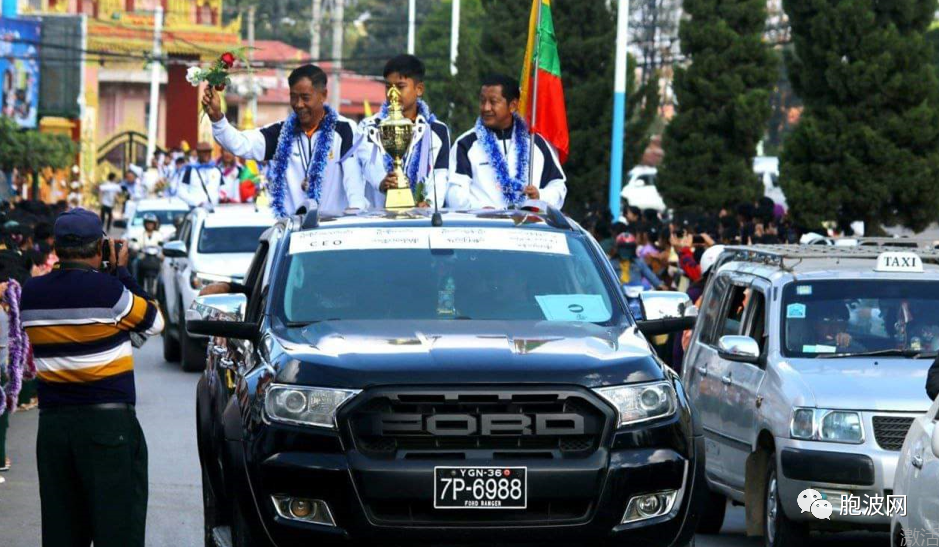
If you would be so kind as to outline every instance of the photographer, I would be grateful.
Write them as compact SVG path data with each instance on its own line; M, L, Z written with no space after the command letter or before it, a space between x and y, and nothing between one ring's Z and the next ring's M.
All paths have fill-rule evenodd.
M25 282L21 303L23 325L32 344L39 380L38 389L40 412L37 442L37 458L41 503L43 546L81 545L143 547L147 502L147 446L135 413L136 398L131 333L154 335L163 330L163 320L157 305L139 287L127 270L128 250L122 242L105 239L99 215L78 207L59 216L54 225L55 251L61 261L51 273Z

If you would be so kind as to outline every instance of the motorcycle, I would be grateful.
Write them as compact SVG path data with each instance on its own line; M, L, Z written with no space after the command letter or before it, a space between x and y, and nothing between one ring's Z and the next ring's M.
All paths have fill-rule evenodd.
M139 266L139 273L142 283L142 287L151 297L155 297L157 293L158 281L162 263L161 250L158 245L150 245L142 248Z

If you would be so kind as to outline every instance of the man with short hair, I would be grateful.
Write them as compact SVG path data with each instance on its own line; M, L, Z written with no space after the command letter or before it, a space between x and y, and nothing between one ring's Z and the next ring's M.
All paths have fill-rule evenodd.
M36 451L41 505L43 547L80 546L111 547L143 547L147 504L147 447L135 413L136 398L131 333L155 335L163 330L163 319L155 302L138 286L126 268L128 252L125 244L118 253L114 242L103 238L100 218L92 212L78 207L59 216L54 226L55 250L61 261L51 273L27 280L22 291L21 318L35 355L40 412ZM106 252L109 269L102 271Z
M403 54L390 59L386 64L383 71L386 90L396 87L400 95L400 103L404 116L413 122L413 131L409 149L403 160L403 168L415 193L415 202L420 206L434 206L435 198L439 199L438 206L443 207L447 189L450 142L449 128L435 117L428 106L422 99L425 86L425 67L422 61L413 55ZM363 172L369 184L366 191L370 204L376 208L384 208L386 191L396 185L391 156L385 152L381 137L380 123L388 116L388 104L386 100L379 113L360 122L359 129L367 140L357 151ZM423 196L418 196L416 190L419 186L423 188ZM421 149L428 151L425 157L421 156Z
M518 113L520 90L517 80L507 76L496 74L483 79L480 94L480 113L475 128L458 137L451 151L449 181L447 200L448 207L462 209L494 208L499 209L520 205L527 200L540 200L555 208L563 207L566 191L566 179L556 152L550 144L538 134L534 135L534 148L529 150L532 140L527 125Z
M327 76L318 66L307 64L296 69L288 76L292 112L286 120L255 130L239 131L230 125L222 112L219 95L209 85L203 95L202 104L213 125L213 135L220 145L237 156L245 159L271 162L269 191L275 215L281 217L292 215L305 204L315 205L321 212L340 213L348 208L367 209L368 203L365 197L365 184L355 152L361 140L356 127L351 120L341 116L327 104Z
M177 195L191 207L204 207L211 210L220 202L220 191L223 183L221 170L212 159L212 144L205 142L199 142L196 147L197 155L197 162L186 166L179 180Z

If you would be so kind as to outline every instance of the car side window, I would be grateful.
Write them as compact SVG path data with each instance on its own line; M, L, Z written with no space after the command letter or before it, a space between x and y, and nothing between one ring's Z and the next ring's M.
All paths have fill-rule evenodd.
M701 313L703 320L702 332L700 336L701 342L708 345L715 345L715 340L714 331L720 317L721 305L723 301L730 283L729 278L723 275L720 275L711 282L710 286L706 292L704 300L702 304Z
M179 240L183 242L186 246L188 251L190 247L190 238L192 226L191 220L186 220L183 224L180 230L179 235Z
M741 334L744 313L751 291L749 288L738 285L733 285L730 290L728 297L721 316L721 320L716 330L718 341L722 336L735 335Z
M764 293L759 288L752 288L748 306L748 314L746 334L755 340L759 346L761 357L765 357L767 345L768 337L766 326L766 299Z
M261 290L263 286L263 272L267 261L269 246L268 241L262 241L259 245L245 278L245 284L249 291L246 315L246 321L251 322L256 322L259 316L259 312L262 307L260 304L262 299Z

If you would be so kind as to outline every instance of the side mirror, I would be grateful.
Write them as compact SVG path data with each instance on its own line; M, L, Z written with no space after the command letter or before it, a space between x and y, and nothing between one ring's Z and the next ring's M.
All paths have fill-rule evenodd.
M244 321L247 302L247 296L240 294L216 294L196 297L190 307L186 312L186 321Z
M739 336L729 335L720 337L718 344L718 356L724 360L749 363L758 363L760 356L760 349L758 343L752 338L748 336Z
M686 293L671 291L645 291L640 294L641 307L643 320L638 321L637 325L642 333L648 336L684 331L693 328L697 318L698 310Z
M197 320L186 320L186 328L189 334L210 337L227 338L245 340L256 343L258 339L258 325L249 322L237 321Z
M128 224L126 219L117 219L112 222L113 227L121 229L126 229Z
M171 241L164 244L163 251L164 256L170 258L184 258L189 255L184 242L176 240L178 241Z

